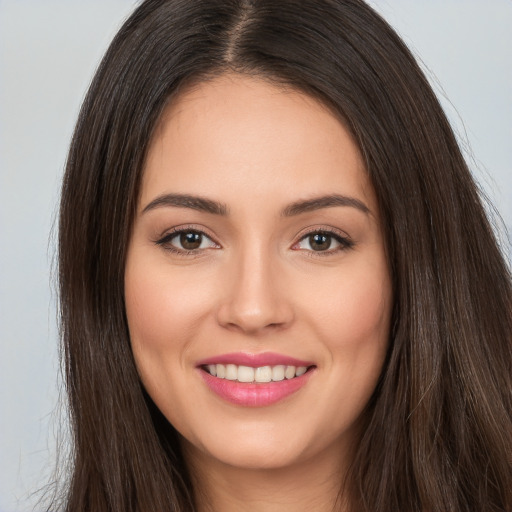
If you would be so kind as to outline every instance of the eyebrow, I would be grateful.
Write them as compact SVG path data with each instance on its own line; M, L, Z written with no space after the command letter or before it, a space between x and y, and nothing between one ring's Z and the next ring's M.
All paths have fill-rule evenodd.
M191 195L183 194L164 194L154 199L143 209L142 213L161 207L169 206L176 207L188 208L216 215L227 216L229 211L226 205L213 200Z
M224 204L217 201L197 196L186 194L175 194L171 193L158 196L142 209L142 214L160 207L175 207L188 208L216 215L225 216L229 215L229 208ZM366 214L370 213L369 209L361 200L351 197L335 194L304 200L300 200L292 203L283 209L281 215L285 217L289 217L325 208L342 206L355 208Z
M325 208L342 206L355 208L366 214L370 214L370 209L360 200L355 198L336 194L333 194L310 199L297 201L292 203L285 208L282 213L282 216L289 217L316 210Z

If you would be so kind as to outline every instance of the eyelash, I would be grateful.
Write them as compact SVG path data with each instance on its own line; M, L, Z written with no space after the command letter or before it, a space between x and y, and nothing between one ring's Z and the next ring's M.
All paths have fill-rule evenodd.
M191 233L201 235L209 240L218 247L220 247L218 243L213 240L211 236L207 235L203 230L192 227L182 227L171 230L162 237L154 242L163 248L163 249L179 256L198 256L206 249L180 249L170 244L170 241L182 234L189 234Z
M301 235L300 239L293 245L296 246L303 241L312 235L325 235L335 240L339 245L339 247L334 249L328 249L324 251L317 251L302 249L302 250L306 251L307 255L311 257L325 257L348 250L353 248L355 244L348 236L342 234L337 230L327 228L314 228ZM295 250L301 250L300 248Z
M206 238L215 246L219 247L221 246L202 230L192 227L180 227L172 230L159 239L154 242L157 245L162 247L163 249L179 256L198 256L208 248L186 249L180 249L170 244L172 240L182 234L196 234ZM340 244L338 248L321 251L317 251L305 249L293 249L305 251L311 257L323 257L348 250L353 248L355 244L348 236L343 236L337 231L332 229L318 228L314 228L303 234L297 242L293 244L292 249L306 239L312 235L324 235L333 239Z

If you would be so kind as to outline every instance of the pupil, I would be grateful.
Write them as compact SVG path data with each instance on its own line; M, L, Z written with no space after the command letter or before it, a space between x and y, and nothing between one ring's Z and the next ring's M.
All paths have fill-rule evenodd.
M180 243L184 249L191 250L199 248L201 244L202 240L202 236L200 233L190 232L180 234Z
M331 242L331 237L328 235L316 233L318 234L310 235L309 239L310 245L313 250L320 251L324 251L330 248Z

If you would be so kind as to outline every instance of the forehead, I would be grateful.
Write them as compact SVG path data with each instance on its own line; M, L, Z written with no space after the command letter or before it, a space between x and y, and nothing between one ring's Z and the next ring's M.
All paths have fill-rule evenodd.
M359 151L351 135L337 116L317 100L297 90L274 85L263 79L237 75L224 75L209 81L200 83L182 92L167 106L155 131L148 153L144 171L141 203L151 200L151 196L161 193L193 193L221 199L225 202L266 198L270 201L284 202L333 192L356 195L374 208L375 198Z

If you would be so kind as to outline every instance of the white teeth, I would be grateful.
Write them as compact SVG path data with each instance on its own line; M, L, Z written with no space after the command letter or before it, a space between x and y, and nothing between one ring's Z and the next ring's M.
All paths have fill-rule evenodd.
M232 364L210 364L204 368L213 376L224 379L246 383L256 382L259 383L276 382L301 376L306 372L308 368L304 366L299 367L282 365L270 366L265 366L254 368L246 366L239 366Z
M238 369L238 381L241 382L253 382L254 380L255 373L254 368L245 366L239 366Z
M287 379L291 379L295 377L295 373L296 369L294 366L287 366L285 372L285 378Z
M270 382L272 379L272 370L270 366L266 366L262 367L259 367L255 369L255 379L253 379L257 382Z
M285 366L283 365L279 365L272 368L272 381L280 381L284 380L285 370Z
M295 374L297 377L302 375L307 372L307 367L298 367L296 370Z
M216 376L219 378L225 378L226 374L226 370L224 365L220 364L217 364L216 367Z
M231 364L227 364L226 366L226 370L225 377L227 380L237 380L238 376L238 369L236 365Z

